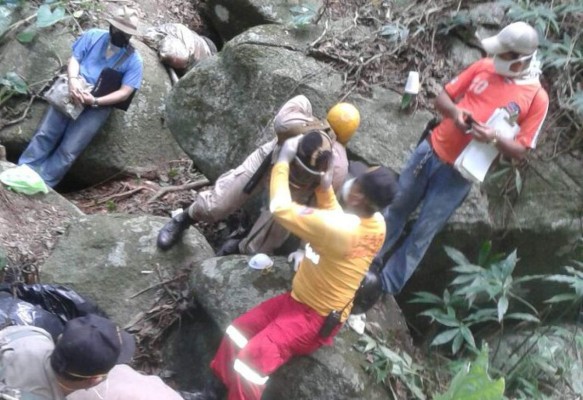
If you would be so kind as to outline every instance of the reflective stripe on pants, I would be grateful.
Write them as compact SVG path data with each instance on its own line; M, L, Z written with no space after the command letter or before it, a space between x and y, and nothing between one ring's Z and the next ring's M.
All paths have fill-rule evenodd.
M235 344L240 349L244 348L247 345L248 341L246 337L235 327L233 325L229 325L229 326L226 330L226 334Z
M270 376L263 376L261 375L239 359L236 359L234 363L234 369L237 373L250 382L256 385L265 385Z

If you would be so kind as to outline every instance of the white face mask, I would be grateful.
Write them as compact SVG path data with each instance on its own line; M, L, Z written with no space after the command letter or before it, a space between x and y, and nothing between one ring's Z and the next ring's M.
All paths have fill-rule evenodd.
M525 61L531 59L535 57L536 52L531 55L521 57L521 58L510 60L505 60L501 58L497 55L494 56L493 60L496 73L503 76L512 78L524 76L529 74L532 67L534 63L532 61L528 68L517 72L510 70L511 66L515 63Z
M341 197L345 205L346 203L349 195L356 178L352 178L345 182L344 183L341 189Z

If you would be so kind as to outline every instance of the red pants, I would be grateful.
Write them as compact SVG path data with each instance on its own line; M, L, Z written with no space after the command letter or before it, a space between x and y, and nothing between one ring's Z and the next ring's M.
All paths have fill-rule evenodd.
M318 333L325 319L309 307L293 299L289 292L267 300L233 321L226 334L211 364L212 369L228 388L228 400L260 400L268 376L295 355L308 355L323 345L332 345L332 339L339 329L340 324L328 338L321 338Z

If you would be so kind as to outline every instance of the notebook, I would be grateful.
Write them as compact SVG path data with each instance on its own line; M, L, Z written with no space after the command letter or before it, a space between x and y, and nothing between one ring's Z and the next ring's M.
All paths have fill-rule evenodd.
M499 153L494 144L481 142L473 139L466 147L458 157L453 166L467 179L478 183L482 183L490 167ZM486 125L497 130L499 137L514 139L520 129L519 125L511 121L510 115L505 108L498 108L493 113L486 123Z

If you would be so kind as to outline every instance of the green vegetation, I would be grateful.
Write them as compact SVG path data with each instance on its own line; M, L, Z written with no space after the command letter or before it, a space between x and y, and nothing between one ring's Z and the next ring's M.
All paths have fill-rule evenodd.
M498 400L503 398L504 390L505 386L504 379L491 380L488 374L488 347L485 345L474 362L468 362L458 373L453 379L446 393L434 397L435 400L455 400L459 399L470 400Z
M26 95L28 92L28 86L24 80L17 74L13 72L8 72L4 77L0 78L0 107L16 94Z
M30 43L43 28L48 28L71 17L67 15L66 6L67 2L58 2L54 0L46 0L40 4L33 2L10 0L0 1L0 41L7 35L17 31L16 38L22 43ZM11 17L21 13L28 15L27 17L11 24Z
M356 346L356 349L368 355L371 361L370 365L366 365L366 370L372 375L377 383L384 382L389 388L395 399L399 398L391 381L396 379L404 384L412 395L417 399L426 399L423 389L423 382L420 374L422 367L414 362L412 357L405 352L398 353L390 349L381 341L364 334Z
M480 250L477 262L472 264L461 252L449 247L444 248L455 264L452 268L455 276L441 296L426 292L417 292L411 302L430 306L419 315L429 318L436 333L431 337L430 347L441 349L440 354L430 353L415 359L403 352L396 353L381 339L364 336L356 349L366 354L369 362L365 367L377 381L385 383L397 399L394 388L397 381L406 387L410 397L417 399L434 398L439 400L454 399L502 399L504 394L514 399L573 398L583 395L583 367L580 361L583 354L583 334L574 324L573 329L567 329L569 319L581 310L583 302L583 262L573 260L573 265L564 267L565 274L513 277L518 260L516 250L507 255L493 253L491 243L485 243ZM546 300L540 311L524 299L528 283L542 284L546 282L560 285L561 293ZM491 367L492 381L487 374L488 363ZM451 381L446 392L444 386L446 381ZM443 354L449 356L443 364ZM479 351L477 343L484 343ZM488 343L493 347L488 352Z
M566 146L561 146L565 152L583 146L583 88L581 81L583 74L583 40L581 28L581 16L583 12L583 2L575 0L559 1L536 1L525 0L511 1L507 0L503 2L509 7L507 15L512 20L519 20L528 22L535 26L544 39L541 44L540 54L543 61L543 72L549 81L552 106L549 121L553 122L553 129L557 129L559 136L568 139Z

